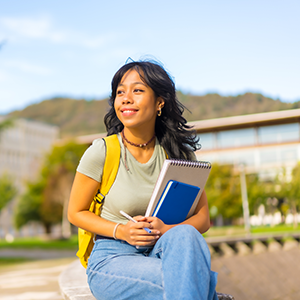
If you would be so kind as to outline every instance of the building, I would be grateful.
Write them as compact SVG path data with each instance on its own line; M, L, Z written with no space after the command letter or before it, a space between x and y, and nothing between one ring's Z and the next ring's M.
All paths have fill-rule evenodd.
M14 183L18 190L18 194L20 195L24 192L26 182L35 180L36 179L42 163L44 155L50 150L54 142L58 139L59 133L59 127L33 121L22 119L13 120L13 125L0 133L0 176L5 173L9 174L14 181ZM0 218L0 237L2 237L8 233L14 233L12 217L12 212L16 201L14 201L3 210L2 210ZM0 122L5 119L0 117Z
M293 168L300 159L300 109L289 110L263 113L253 114L192 122L189 124L194 126L200 139L200 143L202 147L196 154L199 160L205 160L222 164L232 164L236 166L243 164L247 173L258 173L261 178L266 178L274 177L282 167L286 168L287 173L290 174Z

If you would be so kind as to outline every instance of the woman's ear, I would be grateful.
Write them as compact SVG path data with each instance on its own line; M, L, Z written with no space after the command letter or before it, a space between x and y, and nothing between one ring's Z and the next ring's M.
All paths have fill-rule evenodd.
M157 107L161 109L164 107L165 102L163 98L162 97L158 97L157 100Z

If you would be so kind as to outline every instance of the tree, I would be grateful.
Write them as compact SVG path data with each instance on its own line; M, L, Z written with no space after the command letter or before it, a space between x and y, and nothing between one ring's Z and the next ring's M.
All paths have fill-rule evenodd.
M37 221L42 223L45 228L45 232L50 232L51 224L41 219L40 207L43 201L43 192L44 184L41 180L36 183L27 183L27 190L20 198L16 207L15 214L14 213L15 225L17 229L19 229L30 221Z
M252 213L255 213L257 207L261 204L266 205L268 212L272 214L277 210L279 210L283 217L283 223L287 214L290 212L294 215L294 226L297 227L297 212L299 211L300 203L300 163L298 163L292 171L292 179L288 175L285 168L281 169L273 180L266 181L262 182L259 180L258 176L254 174L247 177L247 183L249 187L249 195L251 202L249 200L250 208L252 208Z
M260 205L262 204L266 204L266 202L267 198L271 196L273 197L274 186L274 182L267 182L263 181L259 178L258 174L247 174L246 177L248 196L248 198L250 214L256 214Z
M290 203L292 212L294 216L294 226L296 229L298 225L297 216L297 211L299 211L300 203L300 162L298 162L296 166L293 168L292 173L292 178L289 185L289 190L287 194L288 195L288 199Z
M207 195L210 208L211 216L213 218L219 215L226 219L235 219L241 217L243 213L241 194L240 175L234 171L234 165L221 165L214 163L205 188ZM246 176L247 192L250 214L255 214L257 211L260 204L266 204L267 198L276 196L275 190L276 190L274 182L262 182L258 175L259 174L247 174Z
M23 196L20 201L18 212L16 214L16 224L19 229L23 225L32 220L41 222L44 226L47 233L50 233L52 225L56 224L62 221L63 232L63 236L67 237L70 233L70 225L67 219L67 210L69 195L75 172L79 160L86 148L86 145L79 145L73 142L70 142L61 146L54 146L51 152L45 158L41 171L39 180L37 182L28 184L27 192Z
M226 219L231 219L238 218L242 216L242 206L240 186L239 176L233 172L233 165L221 165L214 163L212 168L205 188L208 199L209 205L211 208L214 207L217 209L216 213Z
M4 131L4 129L8 128L13 126L14 123L12 119L5 119L4 121L0 122L0 133Z
M10 175L5 174L0 177L0 211L16 196L17 192L17 190L13 183L13 182L9 176Z
M70 225L67 216L67 211L70 192L74 177L75 170L82 155L86 148L86 145L79 145L73 142L71 142L63 146L55 146L47 158L42 173L43 177L46 181L44 192L44 199L42 207L42 212L43 218L49 218L49 210L57 209L56 216L60 216L60 220L62 220L62 233L64 237L68 237L70 234ZM61 210L57 210L59 206Z

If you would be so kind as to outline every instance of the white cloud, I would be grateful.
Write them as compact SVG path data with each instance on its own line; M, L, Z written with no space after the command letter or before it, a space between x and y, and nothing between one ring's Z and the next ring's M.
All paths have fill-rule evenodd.
M29 18L24 17L20 18L9 17L5 17L0 19L0 24L8 31L8 35L11 35L19 37L35 39L44 39L49 40L53 42L60 42L64 40L66 36L64 32L60 31L54 29L51 21L49 17Z
M0 41L6 39L10 40L31 39L48 41L53 43L80 46L89 49L102 49L119 40L120 38L120 34L115 32L104 33L94 35L90 33L79 31L72 29L59 28L49 16L40 16L38 17L4 17L0 18L0 30L3 37Z
M5 64L7 67L11 67L20 71L27 73L45 76L46 75L48 75L52 73L52 70L46 67L44 67L40 65L34 64L24 61L14 60L10 60L12 61L6 61Z
M74 41L76 37L76 40L83 46L87 48L96 49L102 48L107 45L114 42L119 40L119 38L117 34L113 32L103 34L94 36L88 36L85 34L81 32L80 33L76 32L71 35Z

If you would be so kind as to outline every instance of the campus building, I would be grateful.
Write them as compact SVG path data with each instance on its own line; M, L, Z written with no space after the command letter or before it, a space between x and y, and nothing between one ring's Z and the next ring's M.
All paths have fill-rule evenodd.
M36 179L42 163L44 156L51 148L54 142L58 139L59 131L58 127L39 122L22 119L17 119L13 121L12 126L7 128L0 133L0 176L7 174L11 177L18 191L18 195L21 195L25 191L26 182L35 180ZM0 216L0 238L4 236L8 233L14 233L12 216L14 207L16 201L13 201L3 209ZM0 122L5 119L0 117Z
M246 173L258 173L261 179L268 179L275 176L283 166L289 175L293 168L300 159L300 109L289 110L245 115L192 122L189 124L194 126L200 138L201 150L196 152L198 160L204 160L212 162L217 162L221 164L232 164L237 167L243 163Z

